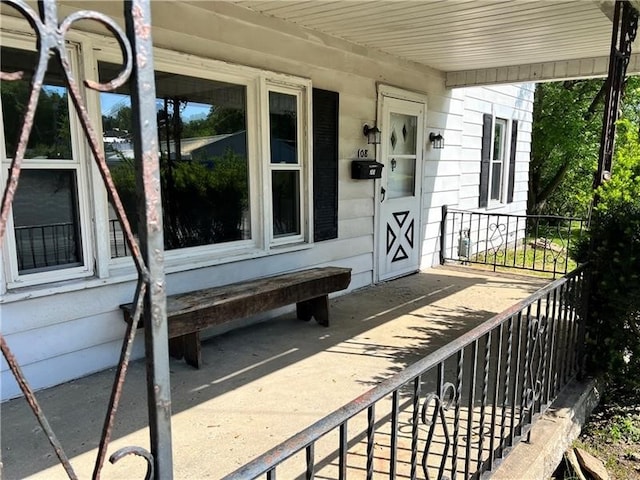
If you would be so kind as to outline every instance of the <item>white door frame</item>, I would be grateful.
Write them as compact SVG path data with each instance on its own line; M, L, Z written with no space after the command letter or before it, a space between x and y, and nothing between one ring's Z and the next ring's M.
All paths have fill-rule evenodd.
M377 101L377 124L384 134L384 127L383 108L384 98L389 98L403 100L421 104L423 105L423 141L421 145L417 145L417 149L422 149L422 161L423 167L426 153L425 144L426 137L425 136L427 115L427 95L406 90L388 85L382 84L378 84ZM380 282L381 271L380 266L381 230L381 193L382 179L375 180L374 199L375 206L374 211L374 255L373 264L374 270L373 275L374 283ZM417 197L420 204L420 214L417 219L416 231L418 248L420 249L418 256L421 257L422 235L422 194L424 186L424 171L420 178L416 183L416 187L419 191ZM382 163L382 149L379 145L376 149L376 160Z

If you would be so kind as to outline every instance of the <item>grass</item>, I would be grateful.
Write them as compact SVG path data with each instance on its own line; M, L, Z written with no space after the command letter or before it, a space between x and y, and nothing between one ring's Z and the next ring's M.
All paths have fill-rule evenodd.
M571 252L566 251L567 241L558 237L547 237L539 236L537 244L535 238L529 236L522 242L515 246L507 248L501 248L495 251L480 252L470 258L471 263L487 264L487 267L493 270L495 265L495 270L504 272L511 271L515 268L527 270L531 270L535 275L547 278L563 275L577 268L577 263L571 256ZM544 238L544 242L540 241L539 238ZM569 244L574 245L573 241Z

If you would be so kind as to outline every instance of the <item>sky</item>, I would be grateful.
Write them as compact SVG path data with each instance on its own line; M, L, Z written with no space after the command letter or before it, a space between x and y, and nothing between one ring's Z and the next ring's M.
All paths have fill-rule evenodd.
M130 99L129 95L113 93L100 93L100 97L102 113L107 115L114 114L120 106L130 106ZM192 102L189 102L187 106L182 111L182 118L186 120L206 117L210 109L210 105ZM161 104L162 100L158 100L157 103Z

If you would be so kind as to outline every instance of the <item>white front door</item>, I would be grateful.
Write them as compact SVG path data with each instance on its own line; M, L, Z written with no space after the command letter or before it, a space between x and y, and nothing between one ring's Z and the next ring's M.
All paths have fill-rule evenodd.
M384 280L410 273L419 270L421 243L421 204L424 122L425 104L421 103L382 96L381 121L382 138L379 161L384 164L379 193L378 250L378 280Z

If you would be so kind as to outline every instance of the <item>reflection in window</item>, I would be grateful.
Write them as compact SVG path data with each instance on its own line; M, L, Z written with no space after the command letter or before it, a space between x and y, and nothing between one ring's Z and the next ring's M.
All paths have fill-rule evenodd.
M19 275L72 267L81 266L83 261L77 185L79 161L73 158L68 96L61 69L57 62L50 62L40 93L26 150L24 162L12 208L15 245L15 259ZM0 69L5 72L24 71L23 79L15 81L3 81L0 86L6 159L10 160L15 154L31 89L31 73L38 62L37 53L3 46L0 50ZM8 169L8 162L2 167Z
M227 83L156 71L156 90L158 97L156 104L160 157L165 249L172 249L251 239L246 124L246 87ZM131 137L131 104L127 91L101 94L102 115L105 150L110 168L130 221L136 222L135 178ZM110 214L112 258L127 254L114 212ZM119 67L99 62L100 81L105 81L115 77ZM135 232L138 225L132 225Z
M399 198L413 196L415 195L415 176L416 158L400 158L392 158L389 164L390 167L387 173L388 177L388 194L389 198Z
M272 194L273 216L273 229L275 237L289 235L296 235L301 233L300 224L299 198L300 194L299 190L299 176L297 171L280 170L272 172Z
M49 66L38 101L33 125L25 154L26 159L72 159L69 118L69 110L67 89L64 85L63 74L57 62L51 61ZM5 145L7 157L12 158L15 153L22 123L22 118L25 113L31 88L31 73L38 60L37 53L2 47L0 53L3 72L24 71L23 79L16 81L3 81L0 86L4 121Z
M269 95L270 142L271 158L271 163L282 163L293 164L298 163L297 146L297 100L296 96L271 91Z
M50 170L26 169L21 174L20 181L13 204L13 215L18 267L19 273L28 273L80 265L82 261L81 255L75 169L54 169Z

